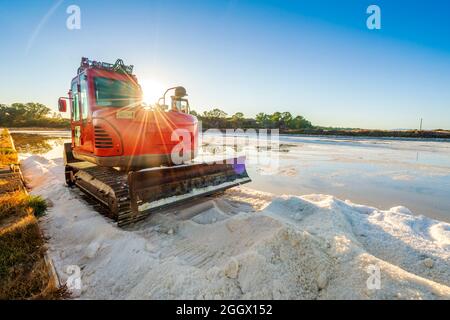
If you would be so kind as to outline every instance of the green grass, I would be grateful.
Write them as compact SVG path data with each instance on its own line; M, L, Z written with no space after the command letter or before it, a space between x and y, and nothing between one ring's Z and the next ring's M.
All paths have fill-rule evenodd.
M21 191L15 192L0 196L0 221L4 218L11 216L21 216L25 212L31 209L36 217L44 215L47 208L47 204L45 200L40 196L28 195Z
M47 209L47 203L42 197L38 196L29 195L26 201L26 205L32 209L34 214L36 217L40 217L44 215Z

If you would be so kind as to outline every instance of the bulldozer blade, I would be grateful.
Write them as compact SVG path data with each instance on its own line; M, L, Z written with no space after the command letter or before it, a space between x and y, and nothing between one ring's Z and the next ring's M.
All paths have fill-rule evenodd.
M225 190L251 181L246 171L245 164L245 157L229 159L219 163L199 163L189 164L171 167L161 167L132 172L128 173L128 180L130 199L130 205L131 209L126 216L118 217L119 226L124 224L128 221L135 221L149 213L192 199L220 192Z

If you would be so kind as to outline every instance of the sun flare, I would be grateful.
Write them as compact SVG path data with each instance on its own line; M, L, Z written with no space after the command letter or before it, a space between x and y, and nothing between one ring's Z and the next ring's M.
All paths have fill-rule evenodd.
M164 91L164 87L162 84L155 80L151 79L143 79L140 83L143 93L143 102L144 102L150 105L155 104L162 95L163 95Z

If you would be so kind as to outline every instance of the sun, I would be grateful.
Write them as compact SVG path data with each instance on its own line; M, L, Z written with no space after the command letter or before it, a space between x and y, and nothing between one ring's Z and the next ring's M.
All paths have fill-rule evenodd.
M165 88L162 84L157 81L153 79L144 79L140 81L140 83L143 93L143 102L149 105L154 105L163 94L165 90Z

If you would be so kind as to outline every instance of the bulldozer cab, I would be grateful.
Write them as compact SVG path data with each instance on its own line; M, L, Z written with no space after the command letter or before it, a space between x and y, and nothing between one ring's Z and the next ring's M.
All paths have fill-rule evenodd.
M121 109L131 109L141 104L142 96L142 91L135 77L132 73L132 66L126 66L120 59L114 64L93 61L83 58L76 76L72 80L68 98L60 98L59 104L61 112L68 111L68 105L70 105L70 111L72 138L72 143L73 147L85 152L93 152L95 147L94 134L94 127L95 111L111 109L114 114Z

